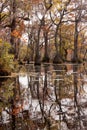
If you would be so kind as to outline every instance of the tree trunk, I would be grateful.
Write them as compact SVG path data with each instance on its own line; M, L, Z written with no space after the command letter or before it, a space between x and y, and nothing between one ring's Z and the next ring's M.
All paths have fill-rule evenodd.
M45 49L44 56L42 61L45 62L49 62L48 49L48 32L44 32L45 44Z
M15 38L12 34L16 27L16 22L15 18L12 19L11 28L11 35L10 42L12 46L11 50L9 51L14 54L15 54Z
M41 64L40 55L39 44L40 38L41 26L41 24L38 31L38 35L36 40L36 44L35 53L35 65L40 65Z
M62 63L62 59L58 49L59 49L58 46L58 38L57 40L58 36L58 33L59 25L57 25L55 35L55 43L56 53L54 59L53 58L53 63Z
M76 21L75 24L75 28L74 41L74 52L72 61L74 62L78 62L78 21Z
M10 25L11 29L11 35L10 42L12 46L11 51L10 49L10 53L14 54L15 55L15 59L19 58L18 57L18 48L19 48L17 44L18 39L17 41L15 36L13 35L16 35L12 33L16 30L16 15L15 17L16 11L16 0L13 0L12 3L12 10L11 8L12 14L12 18L13 16L11 23L11 27ZM19 43L18 42L18 44L19 44Z
M44 19L44 15L43 17L40 21L40 23L37 36L36 41L36 46L35 50L36 48L35 53L35 65L40 65L41 63L41 61L40 56L41 58L40 53L39 43L40 41L40 34L41 30L45 23Z
M36 40L36 47L35 54L36 52L35 59L35 65L40 65L41 63L40 59L40 55L39 52L40 54L39 49L39 40Z

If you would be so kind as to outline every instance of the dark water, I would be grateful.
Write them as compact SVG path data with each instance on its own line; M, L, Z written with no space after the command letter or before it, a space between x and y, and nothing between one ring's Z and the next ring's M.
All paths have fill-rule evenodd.
M15 76L6 78L0 78L0 130L53 130L87 130L87 68L86 64L74 65L67 64L63 65L52 65L44 64L46 65L36 66L32 65L20 66L18 73Z

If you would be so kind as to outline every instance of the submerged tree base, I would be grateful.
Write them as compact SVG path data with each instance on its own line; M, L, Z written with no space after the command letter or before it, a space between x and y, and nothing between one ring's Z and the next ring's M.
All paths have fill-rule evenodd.
M35 57L35 61L34 65L41 65L40 55L36 55Z
M40 60L39 62L35 62L34 65L41 65L41 64Z
M50 58L48 57L43 57L42 62L48 62L49 64Z
M73 63L82 63L83 61L83 60L78 58L74 58L70 61Z
M7 76L11 73L6 70L1 69L0 72L0 76Z
M56 55L53 60L53 63L58 64L59 63L63 63L63 62L62 58L58 55Z

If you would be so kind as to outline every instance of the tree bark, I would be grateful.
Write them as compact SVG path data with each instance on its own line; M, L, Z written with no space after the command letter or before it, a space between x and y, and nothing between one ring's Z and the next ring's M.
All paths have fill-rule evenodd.
M53 63L62 63L62 58L61 58L58 48L59 50L58 43L58 36L59 24L58 24L56 28L55 37L55 45L56 53L54 58Z
M41 61L45 62L49 62L48 49L48 32L47 31L45 32L44 33L45 45L44 52L45 50L43 60Z
M74 49L73 60L71 61L76 62L78 62L78 21L76 19L75 23L75 27L74 40Z

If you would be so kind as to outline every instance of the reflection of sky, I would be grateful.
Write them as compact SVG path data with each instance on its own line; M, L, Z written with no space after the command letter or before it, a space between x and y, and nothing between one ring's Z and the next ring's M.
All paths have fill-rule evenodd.
M19 83L23 86L21 87L28 88L28 79L27 75L23 76L19 76Z
M9 117L10 117L8 113L4 110L2 112L2 122L4 123L8 123L9 121ZM6 109L7 109L7 108L6 107Z
M24 107L23 109L26 110L30 110L30 108L32 112L31 117L34 117L35 114L37 117L38 112L40 112L40 107L37 99L33 99L29 98L31 99L24 100L24 105L23 103ZM61 100L61 103L63 112L67 112L68 110L69 114L71 112L72 113L74 112L67 109L70 108L74 106L74 100L69 98L65 98ZM19 76L19 81L22 86L22 88L23 88L27 89L28 87L28 76L27 75L21 76L23 75ZM84 91L84 92L85 93L81 94L80 101L78 101L79 104L84 103L86 102L87 98L87 93L86 95L87 91L87 84L85 83L83 87ZM52 102L48 99L48 101L46 101L44 105L45 105L44 108L45 112L49 113L48 112L49 110ZM52 110L51 115L55 120L58 119L59 119L59 115L56 115L57 110L58 112L58 108L56 109L55 107L55 111L53 111ZM55 94L54 93L49 96L53 99L55 99ZM74 72L72 70L67 73L68 74L70 74ZM43 78L43 82L45 78L43 74L43 76L42 80ZM86 80L85 76L83 76L84 78L84 80Z
M20 87L21 91L21 95L22 99L23 110L29 110L30 114L31 112L30 118L35 119L35 118L38 119L41 117L41 112L39 102L40 101L36 98L38 97L32 98L30 89L28 83L28 79L32 86L30 87L33 87L33 82L34 84L36 81L36 79L37 75L32 75L31 79L29 76L29 73L28 75L24 73L25 74L20 73L19 80ZM51 78L52 74L49 75L51 76L47 75L48 76L47 80L48 84L47 84L48 86L47 87L50 92L49 93L49 98L48 96L46 100L44 100L44 110L47 115L48 115L50 109L50 114L53 119L58 121L62 115L62 113L59 114L59 106L55 101L56 99L54 89L55 87L54 82L52 82L53 77L52 76ZM76 111L74 110L77 108L74 108L74 97L70 98L69 96L68 98L68 92L70 92L72 88L70 86L70 89L65 89L66 92L67 90L67 94L66 98L64 97L60 100L61 104L62 112L66 113L66 117L67 119L71 119L72 118L72 114L75 114ZM81 88L85 91L80 91L80 89L78 89L77 97L78 105L80 105L82 108L82 112L84 109L84 114L86 115L87 111L85 105L87 101L87 79L86 75L82 75L81 79L82 83L84 80L85 82ZM42 74L40 75L39 76L40 89L43 89L44 85L45 75L44 73L40 73ZM4 119L3 117L4 121L3 120L4 124L8 119L8 116L6 112L4 110L1 115L5 117ZM72 75L73 71L71 70L67 73L66 77L68 75ZM42 97L40 97L41 104L42 102L43 104L42 100ZM37 90L35 91L37 97ZM37 86L34 86L36 89L37 89ZM51 109L51 107L52 103L53 105ZM72 91L71 95L73 93ZM51 85L50 83L51 81ZM59 77L58 78L59 80ZM84 105L84 108L83 107ZM62 117L61 118L62 120Z
M87 83L85 83L83 87L83 89L87 94Z
M24 33L21 38L22 43L27 44L28 44L28 33Z

